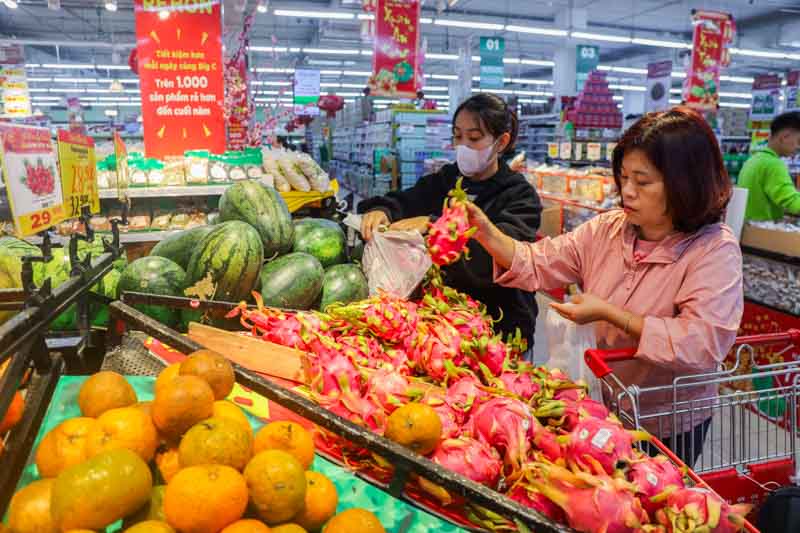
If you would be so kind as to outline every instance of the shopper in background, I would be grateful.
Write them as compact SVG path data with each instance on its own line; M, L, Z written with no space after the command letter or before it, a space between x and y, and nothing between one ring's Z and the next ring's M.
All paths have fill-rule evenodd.
M512 172L502 160L503 154L512 151L517 137L518 123L516 115L501 98L492 94L477 94L462 103L455 112L452 129L457 158L456 164L446 165L436 173L424 176L412 188L365 200L358 207L358 213L364 213L361 232L367 242L382 225L397 230L415 230L426 234L430 222L440 216L449 191L454 188L459 177L465 176L462 185L471 199L485 211L490 220L506 233L521 241L533 241L540 222L541 205L537 193L521 174ZM502 318L495 328L504 333L513 333L518 327L532 347L537 309L533 293L523 290L502 287L492 281L492 259L480 245L473 242L470 246L470 260L462 259L443 269L446 283L484 303L495 318Z
M786 163L779 158L790 157L800 152L800 112L789 112L778 116L772 122L767 146L753 154L744 164L739 174L738 185L749 190L745 215L745 219L761 221L767 220L774 221L780 220L787 213L800 216L800 193L794 185Z
M472 224L479 229L474 237L494 258L494 281L501 285L532 291L580 284L584 292L569 303L550 304L559 314L579 324L593 323L599 348L607 349L638 346L634 360L611 364L614 371L624 383L647 387L670 385L677 376L715 370L734 343L743 310L741 250L734 234L721 220L732 190L715 136L704 119L690 108L680 107L644 116L623 135L613 153L613 174L621 195L623 208L601 214L567 234L533 243L521 242L492 222L476 205L468 205ZM679 427L672 428L672 416L659 419L663 424L645 423L645 427L665 442L691 466L701 452L712 414L707 407L678 418ZM641 414L672 412L672 386L662 393L641 396ZM717 395L713 387L678 389L678 400L705 399Z

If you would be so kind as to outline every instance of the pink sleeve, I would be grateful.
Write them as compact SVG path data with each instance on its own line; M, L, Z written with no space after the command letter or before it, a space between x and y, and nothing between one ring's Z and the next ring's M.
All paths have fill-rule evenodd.
M596 230L597 218L580 226L573 231L553 238L545 238L534 243L515 241L514 256L510 270L504 270L494 262L494 282L503 286L512 287L530 291L559 288L574 283L582 282L582 268L585 258L586 243L591 242Z
M729 240L709 252L698 257L697 262L688 273L675 299L678 312L675 318L646 317L636 356L660 365L698 370L712 369L725 358L735 340L743 312L742 261L740 248L735 241Z

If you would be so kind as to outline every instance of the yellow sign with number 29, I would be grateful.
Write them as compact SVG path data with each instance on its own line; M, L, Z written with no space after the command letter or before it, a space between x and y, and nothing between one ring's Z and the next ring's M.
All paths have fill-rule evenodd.
M91 213L98 213L100 209L96 170L94 142L92 138L68 131L58 130L58 147L62 187L64 199L65 218L74 218L80 216L82 207L88 207Z

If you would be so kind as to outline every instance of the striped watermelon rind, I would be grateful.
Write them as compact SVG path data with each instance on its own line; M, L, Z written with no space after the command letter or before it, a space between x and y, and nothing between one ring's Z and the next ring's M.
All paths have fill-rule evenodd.
M261 237L256 229L242 221L227 221L219 224L200 241L190 259L187 269L187 286L192 286L205 278L210 273L215 290L212 298L216 300L236 302L249 299L253 290L256 286L264 259L264 251Z
M149 255L164 257L173 261L186 270L192 254L195 248L198 244L213 228L213 226L199 226L170 235L165 238L154 246Z
M292 253L280 257L266 264L261 271L260 278L260 292L265 305L286 309L306 310L311 309L318 298L322 289L324 272L322 265L314 256L304 253Z
M325 270L319 309L324 312L328 305L335 303L340 303L345 304L365 299L369 296L369 292L368 283L366 278L358 265L352 264L335 265Z
M140 258L130 263L122 273L117 285L117 299L125 291L139 292L165 296L182 296L186 285L186 273L178 264L166 258L155 256L149 256ZM167 326L173 327L177 322L179 317L179 310L163 306L136 304L135 308Z
M221 222L234 221L240 221L251 225L258 233L262 241L264 256L269 258L290 252L294 241L294 228L289 210L285 201L275 189L263 185L256 181L249 180L240 182L228 187L220 199L219 206L219 218Z
M341 227L334 222L322 219L304 219L296 224L296 235L293 247L293 252L301 252L313 255L318 259L324 268L328 268L334 265L344 263L347 258L346 237Z

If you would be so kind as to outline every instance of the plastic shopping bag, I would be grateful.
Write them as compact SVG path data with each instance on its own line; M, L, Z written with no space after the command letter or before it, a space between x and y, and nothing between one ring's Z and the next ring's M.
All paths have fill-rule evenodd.
M549 309L546 319L546 334L549 359L543 365L550 368L557 368L563 371L573 380L582 380L587 384L589 396L594 400L602 401L602 391L600 382L585 363L584 356L585 351L596 347L595 331L593 324L579 325L561 316L553 309Z
M432 263L423 236L417 231L379 231L374 233L372 239L365 245L363 257L363 269L368 281L370 295L374 295L381 289L401 298L408 298L424 278Z

